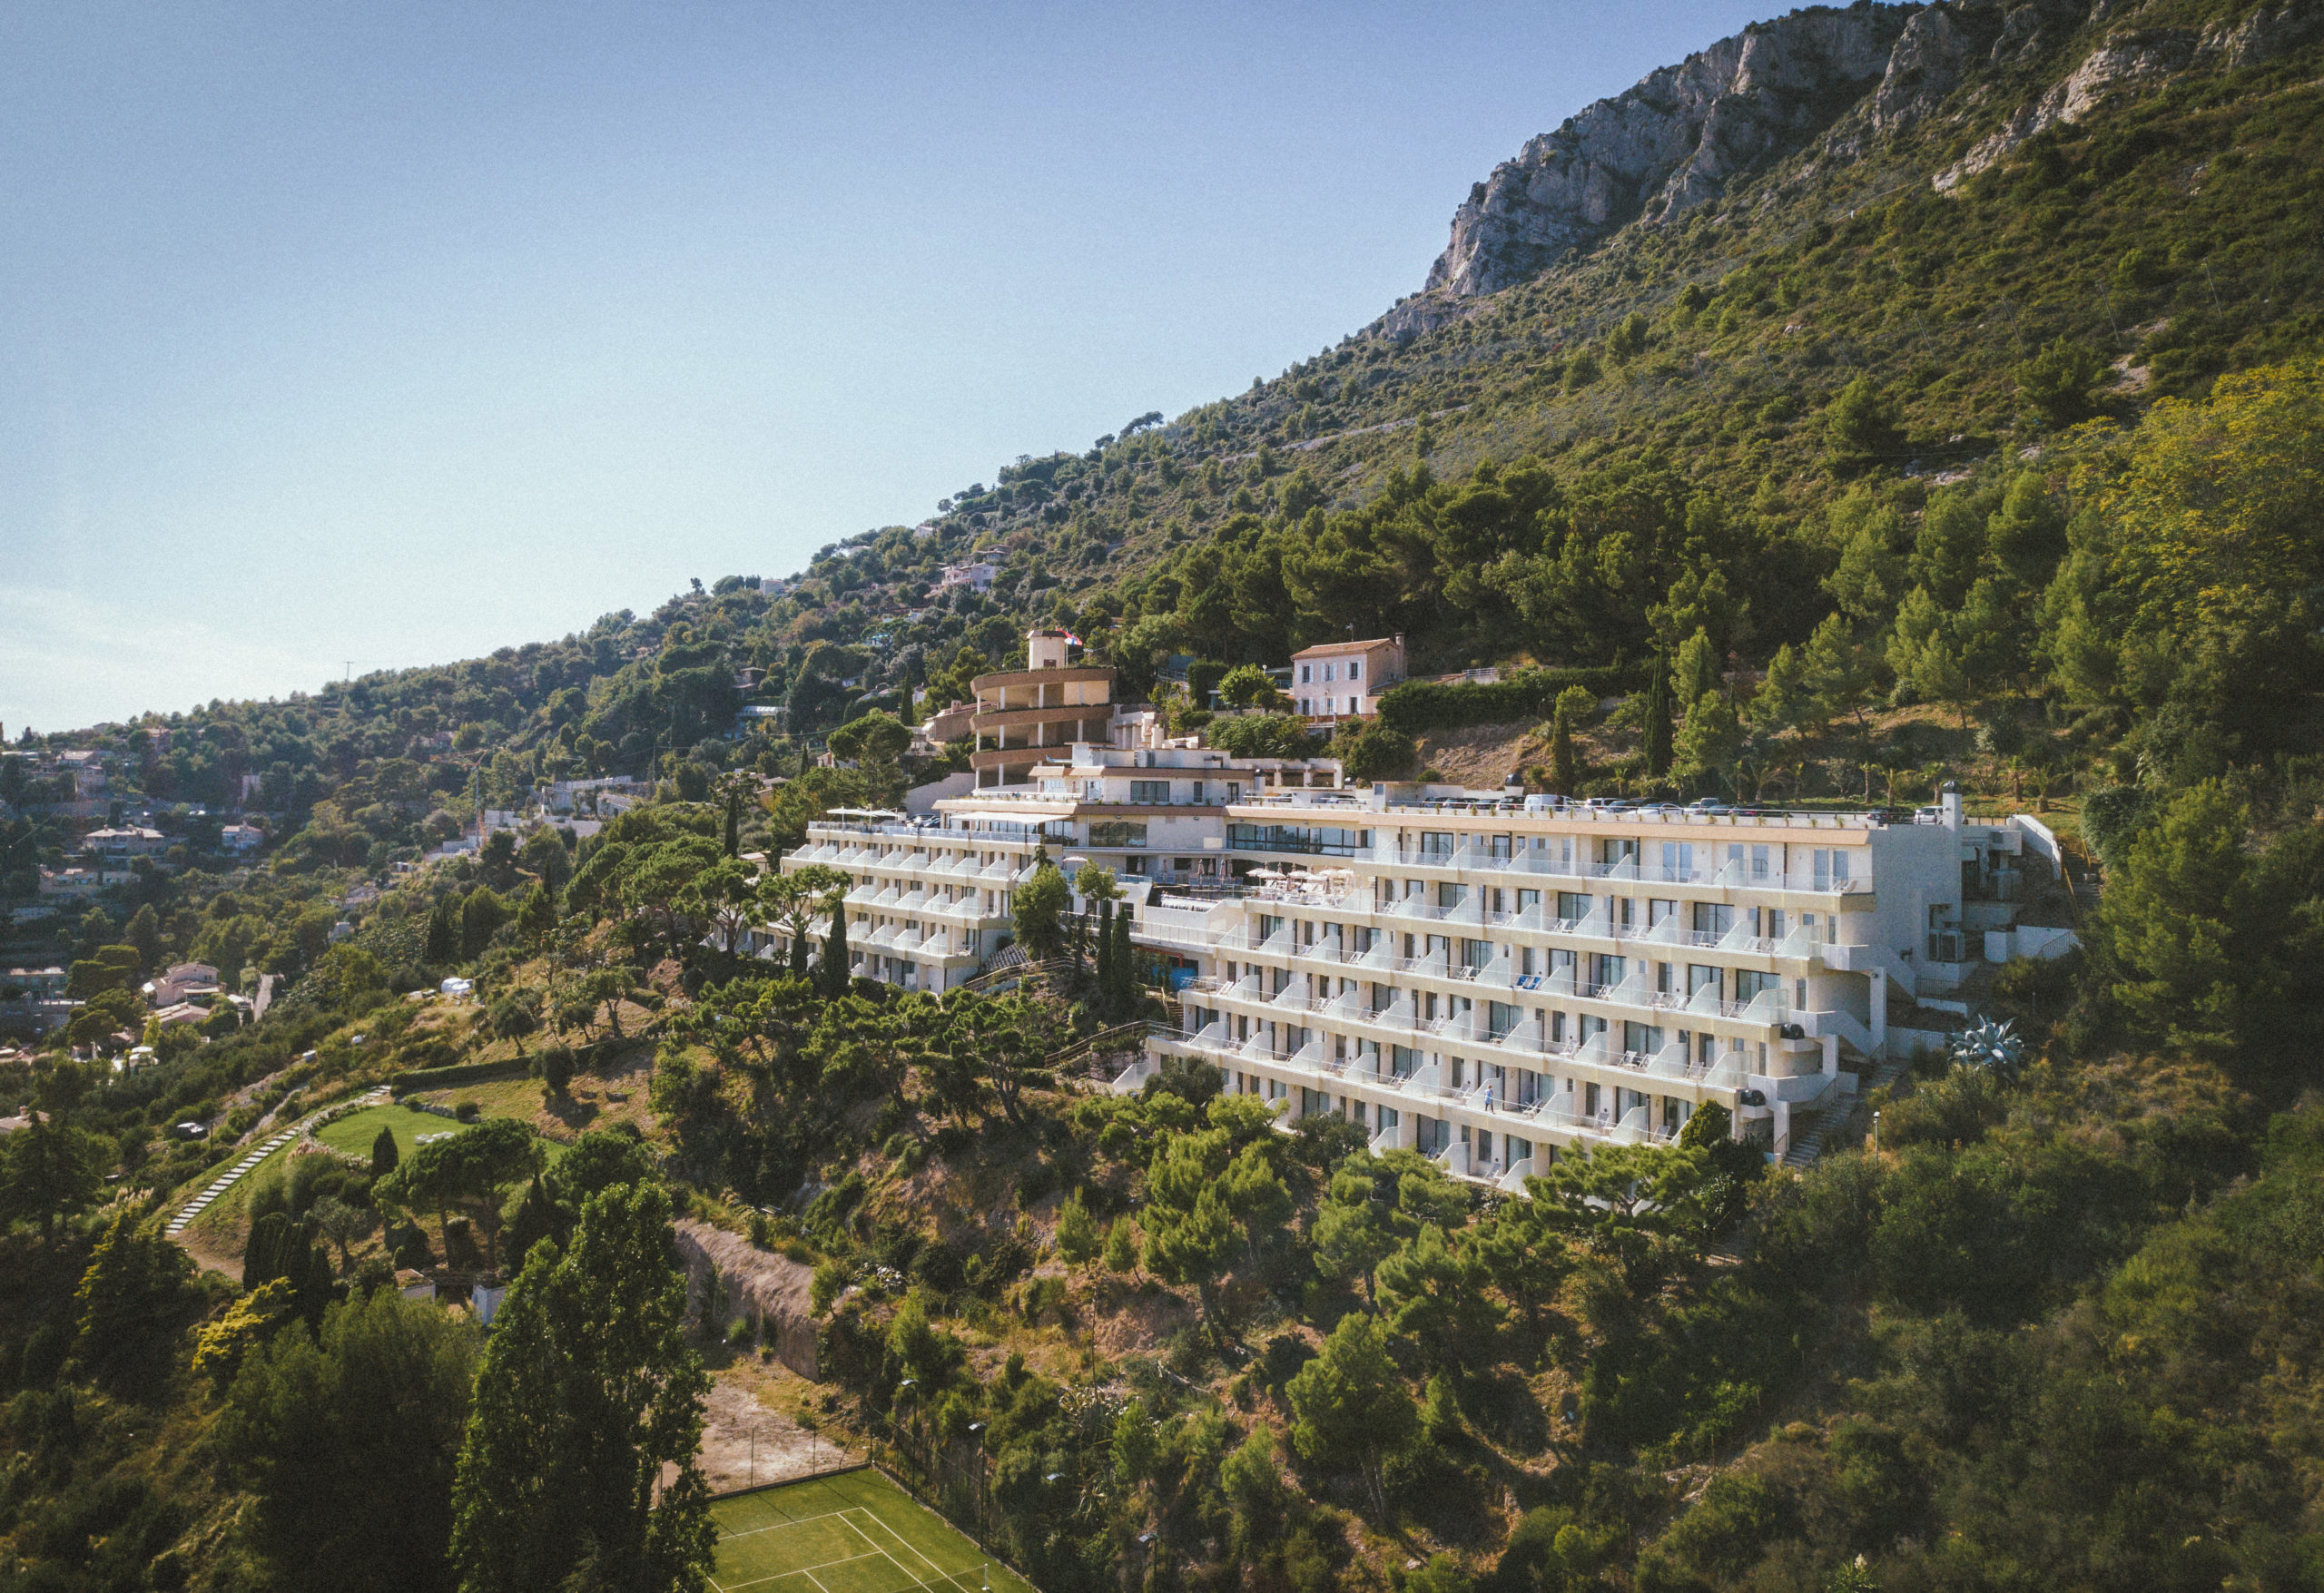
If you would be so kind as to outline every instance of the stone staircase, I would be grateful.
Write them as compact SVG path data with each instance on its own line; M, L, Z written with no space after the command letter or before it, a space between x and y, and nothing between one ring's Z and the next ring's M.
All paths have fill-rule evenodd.
M1802 1132L1795 1133L1781 1164L1788 1167L1805 1167L1817 1159L1827 1145L1844 1138L1855 1123L1865 1114L1866 1099L1875 1092L1893 1086L1911 1065L1909 1057L1885 1059L1872 1075L1863 1080L1856 1093L1816 1114L1815 1120Z
M307 1128L345 1103L333 1103L281 1131L251 1148L171 1219L165 1230L165 1237L175 1238L238 1181L282 1147L297 1139ZM386 1103L391 1093L383 1087L359 1098L358 1104L367 1106Z

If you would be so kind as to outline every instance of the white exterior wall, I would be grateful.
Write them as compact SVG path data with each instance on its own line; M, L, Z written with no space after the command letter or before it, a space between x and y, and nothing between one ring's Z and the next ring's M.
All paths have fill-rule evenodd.
M1149 1042L1149 1063L1177 1052L1220 1066L1231 1089L1357 1117L1380 1146L1424 1143L1456 1172L1518 1185L1529 1157L1545 1165L1550 1146L1668 1140L1701 1101L1718 1101L1743 1125L1767 1120L1776 1152L1787 1148L1790 1112L1846 1087L1837 1068L1843 1051L1876 1057L1885 969L1910 970L1933 894L1956 865L1954 833L1937 826L1875 826L1854 815L1768 820L1393 807L1318 795L1233 808L1231 821L1370 832L1350 857L1278 854L1273 860L1311 874L1235 901L1149 909L1139 939L1202 958L1204 977L1183 994L1181 1033Z
M851 969L856 975L929 991L952 988L971 978L1010 931L1014 888L1029 876L1038 841L1032 837L902 824L830 821L810 824L808 844L783 856L779 866L784 873L818 864L840 868L856 880L845 897ZM787 938L772 929L753 936L758 954L775 961L788 958ZM818 943L828 939L827 928L817 934Z

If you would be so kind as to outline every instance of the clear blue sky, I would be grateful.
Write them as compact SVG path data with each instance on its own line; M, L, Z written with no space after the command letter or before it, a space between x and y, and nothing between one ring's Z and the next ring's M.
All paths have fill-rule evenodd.
M1765 13L1742 4L1296 5L110 5L84 1L0 10L0 721L8 734L312 686L342 672L448 660L568 632L615 608L650 608L692 576L789 573L831 539L927 516L936 499L1021 453L1081 446L1150 408L1175 415L1329 346L1420 284L1470 183L1565 114Z

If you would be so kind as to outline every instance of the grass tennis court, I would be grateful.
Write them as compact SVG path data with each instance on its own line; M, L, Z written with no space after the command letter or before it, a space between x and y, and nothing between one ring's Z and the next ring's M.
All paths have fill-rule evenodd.
M725 1593L1033 1593L1022 1578L985 1557L975 1544L873 1470L867 1469L739 1495L713 1505L720 1537L713 1584Z

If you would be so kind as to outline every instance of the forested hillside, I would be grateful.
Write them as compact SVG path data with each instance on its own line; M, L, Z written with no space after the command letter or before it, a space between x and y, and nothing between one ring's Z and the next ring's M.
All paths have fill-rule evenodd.
M164 1037L159 1065L118 1077L52 1045L0 1073L0 1588L700 1587L700 1478L681 1468L662 1516L601 1501L690 1450L704 1378L749 1372L753 1325L712 1308L681 1333L664 1224L683 1216L812 1270L821 1378L794 1411L888 1459L1045 1590L1465 1593L2324 1588L2315 1432L2324 1404L2324 1102L2314 1049L2324 938L2324 456L2323 6L2041 0L1789 18L1673 71L1652 102L1741 135L1641 157L1585 227L1543 175L1625 161L1644 96L1588 112L1477 185L1429 289L1316 359L1175 420L1144 415L1083 454L1018 460L904 526L837 542L778 593L737 575L556 644L78 734L120 753L132 793L251 806L274 831L251 867L192 850L70 925L67 949L104 1026L143 1018L132 978L188 953L287 981L264 1022ZM2043 805L2088 870L2073 959L2004 966L1981 1000L2026 1040L2020 1058L1926 1059L1880 1096L1878 1144L1838 1135L1807 1169L1763 1166L1701 1113L1682 1143L1567 1157L1512 1199L1315 1115L1289 1135L1204 1068L1167 1069L1133 1097L1088 1089L1072 1040L1166 1008L1045 880L1019 937L1089 959L1009 995L930 998L739 955L742 929L827 911L828 876L760 877L742 854L786 845L822 804L895 799L910 775L879 710L952 700L1038 619L1070 624L1143 692L1172 653L1223 671L1346 632L1405 634L1421 671L1535 664L1603 672L1407 695L1391 729L1546 716L1544 784L1585 791L1916 796L1946 777ZM169 1241L160 1223L277 1129L383 1086L481 1123L424 1146L306 1145ZM399 874L391 866L548 777L656 773L659 796L575 846L548 831ZM389 1288L398 1264L477 1273L528 1261L490 1338ZM66 839L31 808L0 836L17 878ZM971 554L1000 566L989 597L933 585ZM789 705L787 733L728 735L743 703ZM806 771L802 755L833 733L857 767ZM1342 744L1384 772L1410 747Z

